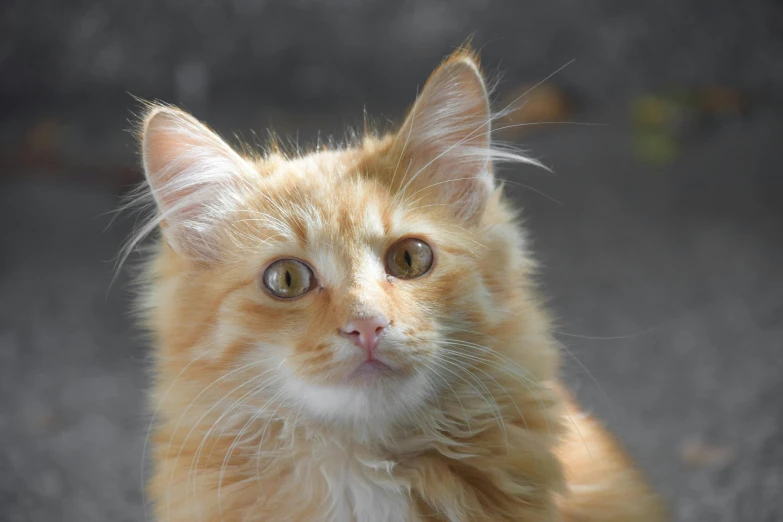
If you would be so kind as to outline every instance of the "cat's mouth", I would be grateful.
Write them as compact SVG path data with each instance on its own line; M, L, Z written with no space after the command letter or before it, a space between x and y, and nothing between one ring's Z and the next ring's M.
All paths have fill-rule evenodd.
M361 363L349 374L348 379L350 382L361 383L365 383L369 384L378 379L392 377L399 372L386 363L376 358L366 360Z

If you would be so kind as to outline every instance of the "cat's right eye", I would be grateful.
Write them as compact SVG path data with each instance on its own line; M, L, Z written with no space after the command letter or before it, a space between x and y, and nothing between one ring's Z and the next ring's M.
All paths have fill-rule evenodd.
M304 263L295 259L279 259L271 264L265 271L263 275L263 284L268 293L278 298L287 299L295 298L305 294L316 286L316 279L311 269Z

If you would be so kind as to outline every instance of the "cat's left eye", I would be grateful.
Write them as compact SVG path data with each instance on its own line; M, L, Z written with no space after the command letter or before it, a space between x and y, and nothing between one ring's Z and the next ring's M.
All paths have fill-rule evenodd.
M315 287L316 280L311 269L304 263L295 259L279 259L271 264L265 271L263 275L263 282L264 286L269 293L278 298L289 299L298 297L306 293Z
M433 255L430 246L422 240L415 238L406 238L394 244L387 253L386 260L386 269L388 274L401 279L410 279L422 276L430 270L433 262Z

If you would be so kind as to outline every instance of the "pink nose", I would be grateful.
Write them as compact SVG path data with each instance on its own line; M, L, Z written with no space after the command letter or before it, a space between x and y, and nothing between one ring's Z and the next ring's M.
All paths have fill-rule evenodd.
M389 321L385 317L379 316L367 319L360 319L354 320L346 324L341 330L343 334L348 336L353 342L357 346L365 350L370 358L384 329L389 325Z

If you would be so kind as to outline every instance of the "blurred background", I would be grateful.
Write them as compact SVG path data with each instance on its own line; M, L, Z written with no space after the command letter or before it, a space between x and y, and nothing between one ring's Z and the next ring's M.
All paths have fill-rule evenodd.
M521 167L499 173L524 211L543 270L542 283L559 320L558 335L566 350L564 375L585 405L614 429L669 501L679 521L783 521L783 4L776 0L677 0L650 2L619 0L426 0L393 2L348 0L102 1L4 0L0 16L0 521L143 521L141 491L142 444L148 420L143 397L149 348L128 315L131 294L127 268L111 286L116 254L133 225L131 218L108 225L122 195L141 179L130 122L139 105L132 96L180 104L225 134L263 143L269 126L303 146L330 135L342 139L347 125L362 127L365 109L381 127L398 120L437 63L472 34L488 72L497 80L497 107L528 91L523 108L500 124L555 123L506 129L498 137L525 146L556 173Z

